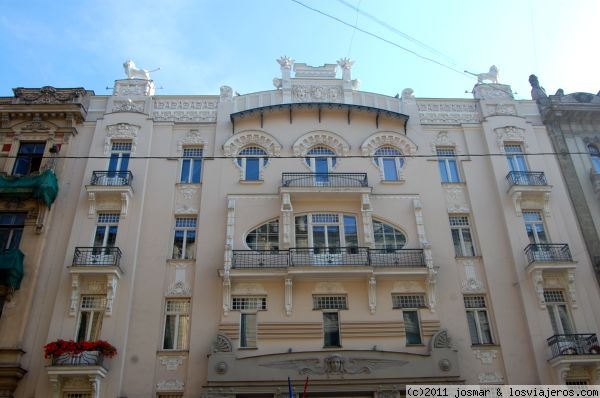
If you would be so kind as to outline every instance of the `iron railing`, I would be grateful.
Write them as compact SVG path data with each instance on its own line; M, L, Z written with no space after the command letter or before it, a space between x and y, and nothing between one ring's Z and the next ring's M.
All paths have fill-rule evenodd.
M547 181L544 172L515 171L512 171L507 174L506 178L508 181L510 186L516 185L523 186L547 186Z
M285 268L291 266L362 266L385 267L425 267L426 263L422 249L372 249L365 247L332 247L324 248L315 247L311 248L291 248L287 250L233 250L232 267L236 269L251 268Z
M367 173L282 173L282 186L285 187L368 187Z
M115 266L120 267L120 261L122 253L118 247L76 247L75 249L72 266Z
M546 340L551 349L551 359L561 355L591 355L600 354L600 347L598 344L597 334L566 334L554 335Z
M91 180L90 184L98 186L131 186L132 181L133 177L131 171L93 171Z
M70 353L66 353L62 355L52 356L52 366L97 366L102 365L104 357L101 352L97 351L84 351L78 354Z
M529 265L533 262L571 262L572 258L568 244L530 244L525 248L525 252Z

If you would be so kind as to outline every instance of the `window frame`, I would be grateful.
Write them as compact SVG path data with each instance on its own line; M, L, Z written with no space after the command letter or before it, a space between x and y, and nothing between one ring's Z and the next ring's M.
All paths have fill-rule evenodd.
M402 152L397 148L391 145L383 145L376 149L373 155L373 160L375 164L379 169L383 181L397 182L403 180L402 173L405 162ZM393 167L394 176L388 176L387 171L391 170L385 166L391 163ZM394 155L390 153L395 152ZM388 178L393 177L395 178Z
M28 214L24 212L0 212L0 233L0 250L19 248L21 240L22 240L25 227L25 222ZM5 216L11 217L10 223L3 224ZM8 229L8 235L6 240L4 243L4 232Z
M587 144L586 148L590 157L592 168L595 173L600 173L600 150L597 145L593 144Z
M42 171L44 161L44 157L48 141L20 141L19 144L13 166L11 175L20 176L25 176ZM20 153L25 145L33 145L33 153ZM22 164L24 169L26 167L25 173L17 173L17 168L21 167ZM40 146L43 145L43 150L40 152L36 152L36 147Z
M187 146L183 148L182 154L181 169L179 181L180 184L200 184L202 181L202 173L203 147L193 146ZM196 173L196 168L198 169Z
M279 234L280 230L279 225L279 219L277 218L258 225L246 234L244 241L249 250L260 251L264 251L268 250L275 251L279 251ZM254 236L254 242L250 244L249 239ZM266 232L258 230L266 226ZM277 225L277 231L272 231ZM273 238L276 238L276 242Z
M165 300L164 313L164 317L161 350L164 351L184 351L189 349L189 334L191 307L191 298L168 298ZM174 317L173 328L174 326L171 336L171 347L166 347L167 343L167 328L169 324L169 317ZM169 311L169 303L176 303L185 303L183 310L177 309ZM183 333L179 333L182 328L185 328Z
M239 349L256 349L258 345L258 310L241 310L240 313L239 345ZM251 324L248 320L252 320Z
M509 142L503 144L504 152L508 163L508 167L509 171L514 172L525 172L529 171L529 166L527 162L526 156L522 142Z
M438 164L438 168L440 172L440 179L442 183L458 183L462 182L461 174L459 168L458 160L456 154L455 148L451 147L436 147L436 152ZM454 170L455 175L452 174Z
M471 228L470 219L469 215L449 215L449 226L450 224L451 235L456 257L473 257L478 256L473 232ZM457 224L453 225L453 220L457 220L460 218L466 219L466 224L462 223L461 225ZM465 232L467 232L470 239L470 251L467 249L469 248L466 243ZM457 231L458 243L458 247L455 238L454 231ZM460 251L456 249L460 247Z
M85 294L80 296L79 303L79 308L75 334L75 341L94 341L100 339L103 321L106 310L107 299L105 295L97 295ZM86 301L92 303L97 299L100 305L91 307L86 306ZM86 327L82 334L82 326ZM84 313L89 314L84 319ZM93 324L99 322L95 325Z
M297 248L338 248L359 247L358 223L357 218L354 214L350 214L333 212L312 212L308 213L300 213L294 215L294 243ZM315 227L319 228L323 226L324 246L315 246ZM330 244L330 227L332 231L337 227L337 236L339 239L339 245ZM335 221L325 221L326 216L330 216L333 215L338 219ZM306 245L297 243L299 238L306 238ZM305 218L305 223L297 221L302 218ZM323 221L318 220L319 216L322 217ZM305 227L305 231L301 230Z
M181 215L179 216L175 216L175 223L173 233L172 248L171 259L176 260L195 260L197 237L197 228L198 224L196 216L185 216ZM181 237L181 248L177 244L179 231L184 233ZM193 222L194 226L183 225L183 223ZM190 235L194 237L192 242L188 242ZM181 250L177 255L176 250ZM182 225L177 226L180 221Z
M472 346L494 345L495 338L491 320L490 313L488 310L487 303L485 295L466 295L462 297L465 309L465 314L467 321L467 325ZM487 323L489 336L489 342L484 342L484 334L482 327L480 314L483 314ZM483 306L467 306L467 299L473 299L475 298L479 298L483 301ZM469 313L473 313L472 318L474 321L475 330L472 330L469 320ZM476 334L477 342L473 342L474 334Z
M529 240L531 244L547 244L551 242L545 223L544 217L541 211L537 210L522 210L522 215L525 227L525 231ZM538 219L526 219L531 215L536 215ZM544 234L544 238L540 240L540 232ZM541 226L541 231L537 231L539 226Z
M341 324L340 319L339 310L324 309L322 310L323 324L323 348L342 348L341 329ZM335 315L335 325L329 322L332 320L327 318ZM334 340L337 340L337 344L330 343L332 335ZM327 330L332 328L332 326L335 326L335 330Z
M251 144L241 149L236 156L235 161L242 171L242 181L257 182L263 181L263 170L269 162L268 154L267 150L255 144ZM249 174L248 161L250 158L254 173L250 176ZM257 178L248 178L254 176L255 174ZM251 153L260 151L263 153Z
M133 142L130 140L115 140L111 142L111 148L107 166L107 171L114 173L125 172L129 170L129 163L131 156L133 146Z
M395 250L399 250L405 247L408 240L406 235L401 229L397 228L393 225L377 219L372 219L373 235L374 249ZM390 234L386 232L386 226L392 229L394 243L389 245L386 240L386 236L390 236ZM381 224L381 233L378 233L376 230L375 224ZM399 240L398 233L404 238L404 242L399 246L399 241L402 242L402 239ZM380 237L380 241L378 241L378 237Z
M118 233L118 227L120 219L120 214L116 212L98 212L97 217L96 226L94 234L92 238L92 246L96 248L104 248L115 247ZM101 235L102 237L102 245L97 244ZM114 236L113 240L110 236Z
M575 334L576 330L574 319L571 313L570 306L563 289L544 289L543 293L547 312L551 323L553 333L556 335ZM561 318L561 308L566 318ZM553 294L557 299L552 301L551 298ZM563 323L566 319L567 324Z
M392 293L392 308L401 310L405 333L405 342L406 346L423 345L423 329L421 323L421 317L420 310L428 307L426 306L425 294L402 294ZM411 320L410 323L416 325L417 331L417 336L418 341L413 341L409 342L409 334L407 326L407 316L415 315L417 321Z

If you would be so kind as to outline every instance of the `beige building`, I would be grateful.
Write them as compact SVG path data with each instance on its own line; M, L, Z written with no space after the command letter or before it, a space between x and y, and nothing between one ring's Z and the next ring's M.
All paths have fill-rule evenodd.
M395 97L360 91L347 58L318 68L280 58L281 76L273 80L274 90L238 96L227 86L213 96L155 96L153 81L141 72L115 82L113 96L90 96L85 120L72 130L78 136L56 156L57 167L65 176L57 202L49 213L56 232L48 236L48 252L36 273L31 309L19 315L30 322L14 344L24 350L20 365L23 375L14 397L282 397L288 394L288 376L297 394L302 392L307 379L309 397L399 397L409 383L520 384L599 383L600 353L596 335L600 324L599 290L556 157L550 155L552 144L534 101L515 101L508 84L476 84L473 99L417 99L410 88ZM60 339L79 341L83 352L68 356L69 347L44 360L43 345ZM13 140L16 123L3 124L3 143ZM114 357L93 342L102 339L119 351ZM0 330L10 329L10 318L1 315ZM10 171L16 157L6 157L5 169Z

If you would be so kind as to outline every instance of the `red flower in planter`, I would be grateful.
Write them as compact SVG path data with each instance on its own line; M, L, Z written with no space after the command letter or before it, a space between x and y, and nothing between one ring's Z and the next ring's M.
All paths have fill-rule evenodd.
M98 351L104 356L110 358L114 357L117 353L116 348L106 341L101 340L76 342L72 340L65 340L59 339L44 346L44 354L45 358L57 357L65 354L74 355L89 351Z

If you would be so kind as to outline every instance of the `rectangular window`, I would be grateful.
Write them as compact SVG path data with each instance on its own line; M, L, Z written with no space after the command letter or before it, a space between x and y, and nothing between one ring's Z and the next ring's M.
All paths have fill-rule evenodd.
M438 165L441 177L441 181L444 183L451 183L460 182L460 177L458 171L457 161L454 149L450 148L437 148Z
M83 295L80 300L80 309L78 327L76 337L76 341L93 341L99 339L104 313L106 306L106 296L99 296Z
M535 244L544 244L550 242L546 234L542 215L540 211L523 211L522 213L525 224L526 230L530 243Z
M396 159L392 158L384 158L382 159L384 174L384 178L385 180L394 181L398 180L399 178Z
M196 229L197 219L194 217L176 217L175 227L172 259L195 259L195 251Z
M200 183L201 179L202 160L203 152L203 148L184 148L183 153L182 170L181 172L180 183Z
M450 216L449 219L454 247L456 256L458 257L475 256L475 250L470 229L469 218L466 216Z
M132 142L113 142L111 148L111 153L108 167L108 171L114 173L109 173L109 177L121 177L118 172L123 172L128 170L128 165L132 148Z
M406 336L406 345L417 344L422 344L420 328L419 309L422 308L426 308L424 295L419 294L413 295L397 294L393 294L392 297L393 308L398 309L402 309L403 318Z
M26 213L0 213L0 250L18 248L22 237L26 217Z
M19 148L13 169L12 175L28 175L35 172L38 172L40 169L46 145L46 142L21 142Z
M255 348L257 341L257 313L240 313L240 348Z
M96 230L95 232L93 246L95 247L94 254L110 254L110 251L99 249L102 248L109 248L115 246L118 227L120 217L119 213L98 213Z
M323 312L323 320L324 342L324 347L341 347L340 340L339 313L335 312Z
M245 180L250 181L256 181L260 180L260 164L261 158L245 158Z
M525 157L522 146L518 144L505 144L504 147L510 171L520 172L524 172L528 170L527 165L525 161Z
M546 307L549 315L554 334L560 335L565 334L571 334L575 333L568 307L563 291L559 289L544 289L544 298L546 303Z
M232 297L232 310L266 310L266 297Z
M338 295L334 296L313 296L313 310L334 309L347 309L347 297L344 295Z
M190 299L173 299L171 300L166 300L165 318L165 322L162 348L165 350L185 350L188 346L188 339Z
M472 345L493 344L491 328L486 307L485 296L464 296L464 303L466 310L467 319Z

